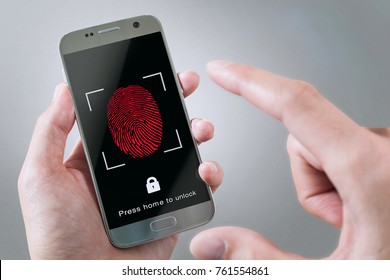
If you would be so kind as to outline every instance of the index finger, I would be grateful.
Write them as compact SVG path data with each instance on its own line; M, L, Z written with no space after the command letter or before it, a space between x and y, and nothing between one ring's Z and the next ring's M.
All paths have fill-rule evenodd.
M363 131L363 129L354 122L327 100L319 94L315 88L306 82L298 81L290 79L249 66L236 64L225 61L215 61L208 64L208 74L216 83L227 90L240 95L266 113L282 121L290 133L304 145L308 150L314 154L325 168L333 164L336 157L340 158L340 151L346 151L351 149L351 145L355 144L355 146L361 148L356 143Z

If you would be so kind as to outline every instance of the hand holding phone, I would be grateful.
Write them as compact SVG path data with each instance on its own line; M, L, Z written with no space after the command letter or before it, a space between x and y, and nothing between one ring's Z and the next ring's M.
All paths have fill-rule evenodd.
M38 119L24 164L19 177L18 186L20 202L24 219L30 256L33 259L166 259L170 257L177 241L175 236L127 249L118 249L111 245L106 235L96 198L88 166L82 144L78 141L69 157L64 160L63 156L67 137L75 121L74 108L67 86L61 85L57 87L53 101L44 113ZM200 165L199 172L200 176L215 191L222 179L223 171L216 162L206 162ZM193 121L192 132L199 143L212 139L212 124L196 119ZM186 72L179 75L183 90L184 96L191 94L198 84L198 77L192 72Z

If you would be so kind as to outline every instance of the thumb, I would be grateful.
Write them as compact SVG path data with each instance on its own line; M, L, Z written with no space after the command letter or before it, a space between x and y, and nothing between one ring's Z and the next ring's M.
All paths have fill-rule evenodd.
M232 259L304 259L301 256L286 252L282 250L261 235L253 231L244 228L234 227L219 227L202 232L193 239L190 246L191 253L198 259L223 259L227 260Z
M38 118L33 134L30 145L22 171L22 175L35 170L37 170L42 177L44 172L62 165L66 141L69 133L72 128L75 121L74 109L68 89L68 87L64 84L59 84L56 89L53 101L44 113Z

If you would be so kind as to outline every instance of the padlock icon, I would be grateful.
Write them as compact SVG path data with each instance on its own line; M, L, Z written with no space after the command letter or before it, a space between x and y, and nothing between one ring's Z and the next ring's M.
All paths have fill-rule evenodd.
M148 194L153 193L161 190L160 185L158 181L155 177L149 177L146 182L146 186Z

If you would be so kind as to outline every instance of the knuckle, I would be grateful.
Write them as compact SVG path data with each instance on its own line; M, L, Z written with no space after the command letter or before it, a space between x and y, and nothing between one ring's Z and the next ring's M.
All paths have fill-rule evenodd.
M281 85L281 90L279 91L281 95L280 97L282 101L283 107L283 112L287 112L299 110L304 108L310 104L314 99L318 99L320 96L318 92L313 85L305 81L295 80L289 80Z
M47 116L46 112L42 112L44 113L40 114L36 120L36 126L34 127L41 127L47 123L47 118L46 114Z
M51 114L52 109L52 105L51 105L39 115L36 120L36 125L43 125L45 124L51 119L52 113Z

